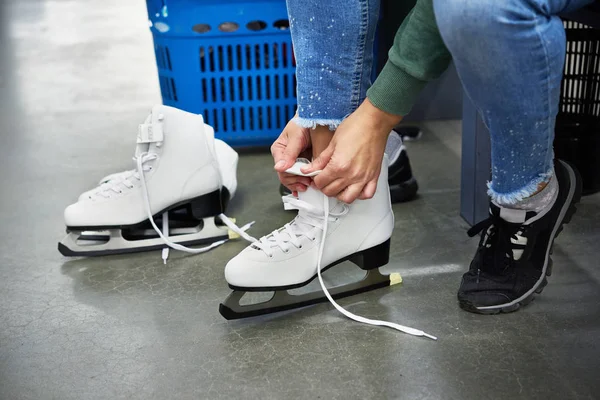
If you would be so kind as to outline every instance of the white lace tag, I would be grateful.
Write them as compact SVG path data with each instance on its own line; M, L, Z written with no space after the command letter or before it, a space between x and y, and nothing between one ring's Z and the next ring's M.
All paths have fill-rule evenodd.
M143 143L163 142L163 128L162 123L151 123L149 124L140 124L138 129L137 142L138 144Z
M310 164L310 161L304 158L298 158L295 163L294 165L293 165L284 172L300 176L312 177L318 175L321 171L321 170L310 172L312 173L307 174L303 173L300 169L300 168L309 164Z

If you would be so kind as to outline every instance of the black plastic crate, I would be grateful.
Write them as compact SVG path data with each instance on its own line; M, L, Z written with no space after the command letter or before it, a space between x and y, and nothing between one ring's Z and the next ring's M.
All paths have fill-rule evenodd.
M566 56L559 108L556 124L554 147L556 156L570 162L575 165L582 175L584 195L600 191L600 30L572 21L564 21L566 34Z

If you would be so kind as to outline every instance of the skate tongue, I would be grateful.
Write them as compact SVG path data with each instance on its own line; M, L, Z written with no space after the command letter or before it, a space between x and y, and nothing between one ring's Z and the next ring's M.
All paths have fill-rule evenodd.
M298 192L298 198L304 202L308 203L316 209L323 213L324 209L324 200L322 199L326 196L322 192L315 188L311 186L304 192ZM331 212L338 211L337 208L341 207L340 202L335 198L328 198L329 206L329 211Z
M309 186L305 192L298 192L298 198L303 201L320 210L323 211L323 193L314 188L315 187Z

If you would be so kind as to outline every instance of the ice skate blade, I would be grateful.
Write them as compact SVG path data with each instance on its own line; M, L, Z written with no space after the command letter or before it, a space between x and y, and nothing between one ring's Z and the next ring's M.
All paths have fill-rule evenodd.
M225 319L229 320L245 318L300 308L316 304L323 302L327 302L327 298L321 290L310 293L295 295L291 294L286 290L280 290L275 292L271 299L265 302L247 305L241 305L240 301L246 292L234 290L219 307L219 312ZM369 269L362 280L348 284L329 289L330 293L334 299L338 299L362 293L391 285L390 275L384 275L377 269Z
M83 230L72 230L58 245L58 250L62 255L71 257L78 256L98 256L131 253L162 249L166 246L161 238L157 237L129 240L123 236L123 232L119 229L110 229L94 232L89 234ZM174 230L169 238L172 242L187 246L204 245L228 238L228 230L226 226L217 226L214 218L205 218L200 230L193 232L189 229L180 229L177 235L178 230Z

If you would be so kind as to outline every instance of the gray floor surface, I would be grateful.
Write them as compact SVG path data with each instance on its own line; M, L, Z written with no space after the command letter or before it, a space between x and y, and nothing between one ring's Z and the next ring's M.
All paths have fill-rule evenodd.
M407 146L421 187L419 198L409 204L395 205L396 225L390 264L384 269L402 273L403 284L342 300L341 305L358 314L407 324L439 336L437 342L350 322L327 304L265 317L227 322L217 312L218 303L230 293L223 276L223 265L246 245L241 241L231 242L207 254L192 256L174 252L167 266L163 265L158 252L87 259L68 259L57 253L56 244L64 234L62 210L105 174L129 168L138 126L154 103L160 102L150 34L147 28L144 1L0 1L0 187L0 399L113 399L220 398L277 399L600 399L600 248L600 196L585 197L576 216L557 241L554 273L543 295L517 314L479 317L459 310L454 293L475 249L477 240L466 237L466 225L458 215L459 197L460 123L451 121L423 124L424 138ZM253 235L264 235L291 218L282 208L269 154L242 155L238 175L240 187L228 213L242 222L256 220ZM343 269L340 279L354 277L351 268Z

